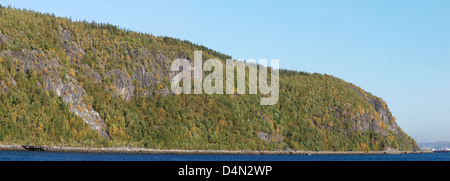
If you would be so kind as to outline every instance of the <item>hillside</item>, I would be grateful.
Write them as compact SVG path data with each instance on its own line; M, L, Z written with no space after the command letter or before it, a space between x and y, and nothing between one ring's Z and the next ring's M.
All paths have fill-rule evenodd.
M405 150L417 149L416 142L401 130L385 102L356 86L333 76L285 70L280 71L280 94L278 104L271 106L260 106L260 95L174 95L170 90L170 80L174 75L170 70L171 62L178 57L192 61L195 50L203 50L203 59L216 58L223 61L232 57L202 46L168 37L158 37L122 29L109 24L78 22L46 14L9 8L0 8L0 144L21 144L100 147L109 146L126 146L167 149L276 150L316 150L353 151L383 150L389 147Z

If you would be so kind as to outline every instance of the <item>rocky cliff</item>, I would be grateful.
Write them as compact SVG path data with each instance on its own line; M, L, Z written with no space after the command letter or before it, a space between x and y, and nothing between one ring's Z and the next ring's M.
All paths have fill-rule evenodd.
M13 100L7 100L13 91L22 85L17 74L21 73L29 77L35 77L34 85L48 92L52 92L63 101L68 110L82 120L102 138L96 141L106 145L126 146L131 145L155 148L207 149L300 150L381 150L391 147L402 149L416 149L417 145L409 136L400 129L385 102L358 87L332 76L285 70L280 70L280 102L273 106L259 106L259 95L173 95L169 89L171 80L175 73L170 71L171 62L178 58L185 59L192 62L194 50L203 50L203 60L214 58L223 61L231 57L199 45L167 37L161 37L124 30L108 24L77 22L44 14L7 8L3 8L0 17L0 99L7 107L17 103ZM42 116L38 115L41 124L23 118L20 123L4 121L0 124L9 125L8 130L0 130L0 139L13 138L9 135L22 125L31 124L29 131L41 136L45 141L45 135L54 133L44 125L55 115ZM24 110L12 110L8 112L0 112L5 120L18 120L16 113ZM74 128L72 135L81 141L85 135ZM65 136L61 136L56 142L64 140ZM34 94L47 94L37 90ZM66 130L61 125L58 129Z

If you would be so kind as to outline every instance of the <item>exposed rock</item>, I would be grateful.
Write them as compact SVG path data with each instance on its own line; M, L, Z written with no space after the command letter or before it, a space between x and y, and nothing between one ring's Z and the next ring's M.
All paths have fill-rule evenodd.
M392 114L387 107L387 106L382 103L377 99L372 99L368 98L366 101L373 106L375 110L379 115L382 121L389 126L389 130L393 132L398 135L400 134L400 131L398 125L394 122Z
M158 81L156 78L156 75L146 71L144 66L140 64L137 64L139 65L135 67L133 74L132 79L138 82L140 87L141 89L142 87L142 92L141 94L146 97L150 96L151 95L150 88L155 86Z
M51 90L55 92L57 96L62 97L64 102L69 106L69 110L84 120L93 130L97 130L102 137L109 138L103 119L99 118L99 113L94 110L91 105L84 103L83 99L87 92L82 88L81 84L77 82L75 78L65 74L66 83L65 84L59 76L63 68L56 58L48 59L39 58L45 52L33 50L23 50L21 51L5 51L1 52L1 55L10 57L17 67L18 71L22 71L26 72L35 71L43 74L43 81L37 84L44 87L44 89ZM15 87L16 83L13 79L8 79L10 83ZM4 90L10 90L6 86Z
M262 133L261 131L257 133L258 138L264 141L271 142L281 142L285 139L284 138L281 134L270 134L263 132Z
M5 43L9 43L9 39L4 35L0 32L0 44Z
M72 34L70 30L64 30L63 27L59 26L60 31L59 32L60 38L64 48L65 48L66 52L66 53L70 59L71 60L73 60L80 57L86 53L80 48L80 46L71 40Z
M109 88L112 89L113 93L114 96L118 96L127 101L132 99L131 98L133 97L134 93L134 85L132 80L128 74L122 70L116 69L111 70L105 73L105 77L106 79L111 78L114 85Z
M346 111L346 108L340 107L328 107L333 112L336 117L340 118L344 118L344 120L353 122L351 131L354 132L360 131L360 132L364 133L370 130L381 134L382 135L387 136L387 130L383 129L383 125L387 125L389 130L398 135L402 137L401 131L396 123L395 124L394 118L389 110L385 104L378 99L371 96L366 95L359 89L353 86L349 86L357 92L359 96L365 100L365 101L371 105L378 115L374 115L370 112L366 112L362 114L356 113L351 114Z
M172 92L168 89L170 88L165 87L163 88L158 90L154 90L155 93L156 91L159 95L163 96L167 96L172 94Z
M86 94L85 90L82 88L78 82L73 83L72 81L77 81L72 78L66 74L67 79L72 80L67 83L63 83L60 77L54 75L50 76L44 75L44 81L45 89L53 90L58 96L63 98L64 102L68 103L70 111L76 115L80 117L89 125L91 129L97 130L102 137L109 138L108 134L106 132L106 126L103 120L99 117L99 113L94 110L90 105L83 103L82 99L83 99Z
M15 80L11 78L7 78L4 80L0 80L0 91L4 92L8 92L10 89L10 87L14 87L18 85L17 84Z
M4 92L8 92L10 90L8 86L6 84L5 80L0 80L0 91Z
M92 69L89 65L85 64L83 65L83 69L85 77L95 82L101 82L103 79L101 75L96 71Z
M112 81L105 91L112 91L113 96L118 96L127 101L131 100L135 93L135 83L138 83L140 89L139 93L146 97L156 95L166 96L172 93L164 82L171 79L176 74L170 70L170 64L172 60L160 53L155 52L149 49L131 49L129 52L136 62L133 71L133 75L129 75L126 71L115 69L103 72L98 72L86 64L80 65L82 69L76 70L71 70L77 73L83 73L84 77L96 82L100 82L109 79ZM109 137L106 131L106 126L103 120L99 117L99 113L92 109L93 108L82 101L86 92L73 76L64 74L65 81L60 77L63 67L56 58L46 59L46 52L39 50L22 50L20 51L3 51L0 55L10 57L16 62L17 68L26 72L35 71L44 76L44 80L37 85L42 86L46 89L54 91L58 96L62 96L64 101L70 106L69 110L82 118L93 129L98 131L104 137ZM74 63L76 59L80 59L85 53L76 42L72 41L72 35L71 31L59 26L59 31L60 39L70 62ZM5 81L0 82L2 90L7 91L11 88L7 86ZM10 41L6 36L0 34L0 41ZM147 57L152 61L149 63L143 62L143 57ZM105 68L100 60L100 68Z

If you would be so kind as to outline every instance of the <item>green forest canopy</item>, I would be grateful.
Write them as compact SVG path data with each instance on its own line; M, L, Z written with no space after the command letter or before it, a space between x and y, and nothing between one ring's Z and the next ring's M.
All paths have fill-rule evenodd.
M388 128L395 123L395 117L390 118L391 122L383 122L375 109L367 100L377 100L387 109L387 105L380 99L347 82L333 76L286 70L280 70L280 98L278 104L271 106L260 106L260 95L194 95L164 96L157 95L145 97L137 94L127 102L103 88L111 84L107 79L96 82L84 76L83 65L88 65L102 75L107 71L114 69L120 69L131 75L137 62L147 65L158 62L147 57L129 53L133 50L149 49L167 56L172 60L179 55L192 59L194 50L202 50L205 59L217 58L223 61L232 57L190 42L168 37L157 37L152 35L125 30L109 24L80 22L31 11L1 7L0 12L0 32L1 40L0 51L10 51L35 50L43 52L41 59L46 60L56 58L64 68L64 74L70 74L75 70L75 77L83 86L86 91L85 102L91 105L105 122L111 139L102 138L79 117L70 112L66 103L52 91L37 85L42 82L45 73L21 70L10 57L0 57L0 82L1 87L9 87L9 91L0 91L0 144L20 144L104 147L117 146L127 146L166 149L263 150L333 150L338 151L355 150L383 150L390 147L402 150L411 150L417 147L415 141L402 131L398 135ZM72 42L79 46L86 54L68 55L60 36L60 28L70 30ZM385 132L385 135L375 129L363 130L357 129L356 125L360 124L363 116L370 116L373 125ZM164 81L162 86L167 86L168 81ZM267 139L260 138L267 133Z

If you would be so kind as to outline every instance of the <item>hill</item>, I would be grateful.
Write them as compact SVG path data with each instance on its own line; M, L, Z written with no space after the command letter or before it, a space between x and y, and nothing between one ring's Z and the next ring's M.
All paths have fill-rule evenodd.
M203 50L203 60L214 58L224 61L232 57L199 45L168 37L158 37L122 29L109 24L78 22L37 12L1 7L0 12L0 141L4 144L20 144L99 147L126 146L167 149L258 150L312 150L357 151L382 150L393 147L402 150L412 150L418 148L414 140L401 130L385 102L356 86L333 76L286 70L280 70L280 92L278 105L260 106L260 95L174 95L170 90L170 81L174 74L170 69L171 62L178 57L192 61L195 50Z

